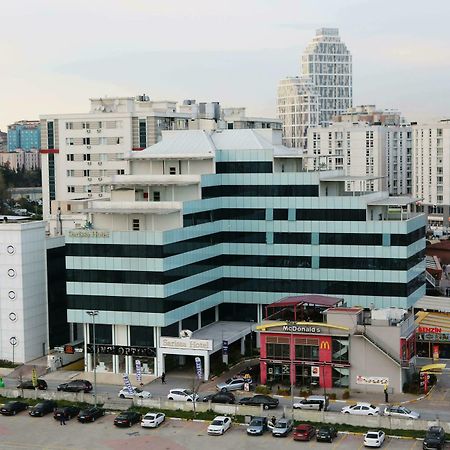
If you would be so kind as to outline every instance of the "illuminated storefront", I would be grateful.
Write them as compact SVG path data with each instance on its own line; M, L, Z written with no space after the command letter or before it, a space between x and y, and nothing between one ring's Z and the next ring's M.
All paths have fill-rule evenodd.
M266 384L280 383L286 385L292 384L308 387L316 385L327 388L349 386L349 328L322 323L300 322L275 322L265 321L256 329L260 331L261 353L260 361L261 377L261 383Z

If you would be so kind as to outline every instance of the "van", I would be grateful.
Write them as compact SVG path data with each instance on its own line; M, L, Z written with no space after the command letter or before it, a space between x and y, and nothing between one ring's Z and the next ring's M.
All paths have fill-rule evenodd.
M317 410L321 411L322 410L327 411L329 404L329 398L330 397L326 396L313 395L306 398L301 398L300 401L293 404L293 409L312 410Z

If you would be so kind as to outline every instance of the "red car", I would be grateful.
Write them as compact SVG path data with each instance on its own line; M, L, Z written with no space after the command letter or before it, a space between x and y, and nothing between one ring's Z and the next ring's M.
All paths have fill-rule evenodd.
M310 425L304 424L299 424L294 430L293 439L296 441L310 441L315 435L316 431L314 427Z

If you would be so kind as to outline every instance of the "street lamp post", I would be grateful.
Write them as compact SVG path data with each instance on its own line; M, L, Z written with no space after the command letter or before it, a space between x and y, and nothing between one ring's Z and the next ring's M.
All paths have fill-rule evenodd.
M96 358L96 346L95 325L95 317L99 314L98 310L89 310L85 312L92 317L93 331L93 350L94 370L93 368L94 374L94 405L96 408L97 404L97 397L96 393L97 393L96 372L96 365L97 367Z

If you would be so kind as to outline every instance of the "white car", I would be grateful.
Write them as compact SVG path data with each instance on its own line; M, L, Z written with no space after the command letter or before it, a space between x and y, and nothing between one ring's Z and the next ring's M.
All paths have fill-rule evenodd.
M186 401L188 402L199 401L199 395L188 389L183 389L179 388L181 389L174 389L170 390L168 396L167 394L167 399L169 400L180 401Z
M160 426L165 420L165 415L164 413L148 412L143 417L141 421L141 427L146 428L156 428Z
M139 388L133 387L133 393L130 393L126 387L124 387L119 391L118 396L120 398L126 398L130 399L135 398L147 398L145 399L151 398L151 393L147 391L143 390Z
M369 403L365 403L361 402L356 404L355 404L342 408L341 412L345 414L361 415L372 416L379 415L379 408Z
M384 432L380 430L376 431L377 430L371 430L373 431L368 431L364 436L364 446L367 447L376 447L378 448L382 446L385 440L385 434Z
M229 417L223 416L217 416L211 423L208 427L207 432L211 435L222 435L230 428L231 424L231 420Z
M386 407L384 410L384 415L387 416L398 417L410 419L419 419L420 417L420 413L408 409L408 408L401 406L389 406L391 407Z

